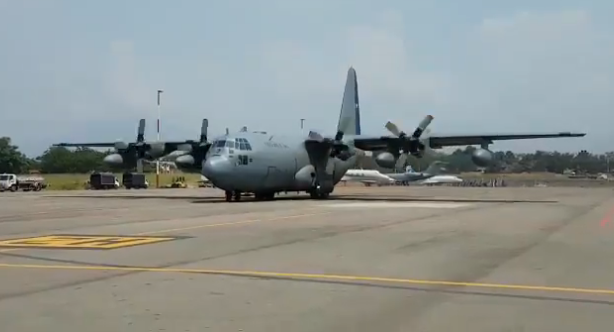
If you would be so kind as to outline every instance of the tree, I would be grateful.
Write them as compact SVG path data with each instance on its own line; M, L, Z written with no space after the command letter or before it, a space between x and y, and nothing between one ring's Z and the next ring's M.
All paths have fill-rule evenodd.
M102 171L107 170L108 167L103 163L103 159L106 153L86 148L78 148L74 151L71 151L63 147L51 147L38 158L40 165L40 169L42 173L87 173L95 170L98 171Z
M27 157L19 151L18 147L11 144L11 139L8 137L0 137L0 173L12 173L17 174L27 172L29 167L29 163Z

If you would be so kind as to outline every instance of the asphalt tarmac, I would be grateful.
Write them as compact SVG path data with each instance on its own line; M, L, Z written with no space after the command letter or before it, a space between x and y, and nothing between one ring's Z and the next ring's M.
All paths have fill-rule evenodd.
M415 187L369 188L340 186L327 201L305 199L307 195L288 194L273 202L253 202L249 196L239 203L224 203L222 192L212 189L14 193L0 193L0 320L3 331L19 332L224 331L489 331L611 331L614 318L614 190L590 188L431 188Z

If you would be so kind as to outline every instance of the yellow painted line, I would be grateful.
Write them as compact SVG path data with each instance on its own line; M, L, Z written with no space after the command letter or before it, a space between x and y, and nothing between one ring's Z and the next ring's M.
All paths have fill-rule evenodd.
M608 295L614 295L614 290L608 289L599 289L564 287L538 286L530 285L464 282L455 281L412 279L360 276L298 273L288 273L272 272L205 269L171 268L141 267L119 267L75 265L42 265L20 264L6 264L0 263L0 267L9 268L40 269L65 270L117 271L134 272L147 272L186 273L220 275L227 275L278 278L295 279L330 280L342 281L371 282L432 286L442 286L465 287L538 291L578 293Z

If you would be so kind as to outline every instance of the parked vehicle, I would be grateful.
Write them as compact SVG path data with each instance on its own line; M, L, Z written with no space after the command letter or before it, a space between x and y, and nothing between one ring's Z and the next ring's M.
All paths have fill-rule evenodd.
M44 178L40 176L31 175L20 175L4 173L0 175L0 192L9 191L14 192L19 190L28 191L39 191L43 189L48 188Z
M110 173L101 173L97 172L91 174L89 184L92 189L96 190L107 189L118 189L120 186L119 182L117 178L114 174Z
M150 186L145 176L145 174L141 173L129 172L123 173L122 182L123 186L127 189L146 189Z

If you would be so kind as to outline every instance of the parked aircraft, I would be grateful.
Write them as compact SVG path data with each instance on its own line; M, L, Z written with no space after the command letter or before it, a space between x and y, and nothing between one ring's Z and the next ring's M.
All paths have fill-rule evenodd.
M341 181L348 182L359 182L363 183L368 186L372 184L381 185L390 184L394 184L395 180L391 177L387 176L376 170L350 169L346 173L342 178Z
M201 172L217 187L225 191L226 201L241 200L241 193L253 193L256 199L272 199L277 192L290 191L306 191L314 198L328 198L334 187L342 178L350 168L355 167L356 157L366 151L387 151L377 156L378 163L394 164L401 153L421 157L427 148L439 148L446 146L480 144L484 146L496 140L501 140L558 137L582 137L586 134L564 133L489 135L484 134L466 135L433 135L423 140L421 135L434 118L429 115L421 122L411 136L398 129L396 125L389 122L386 126L395 136L367 136L361 134L357 80L355 69L349 68L336 135L330 138L312 131L305 137L301 135L285 136L260 132L240 132L219 137L210 145ZM473 159L483 162L491 159L486 152L481 152Z
M427 179L439 175L443 169L442 166L444 163L440 161L435 161L423 172L415 172L411 166L407 166L405 172L397 173L382 173L376 170L349 169L341 181L360 182L368 186L372 184L376 184L380 185L391 184L399 182L404 183L413 182Z
M452 175L437 175L424 180L419 182L420 185L433 185L451 183L459 183L464 181L460 178L456 176Z

